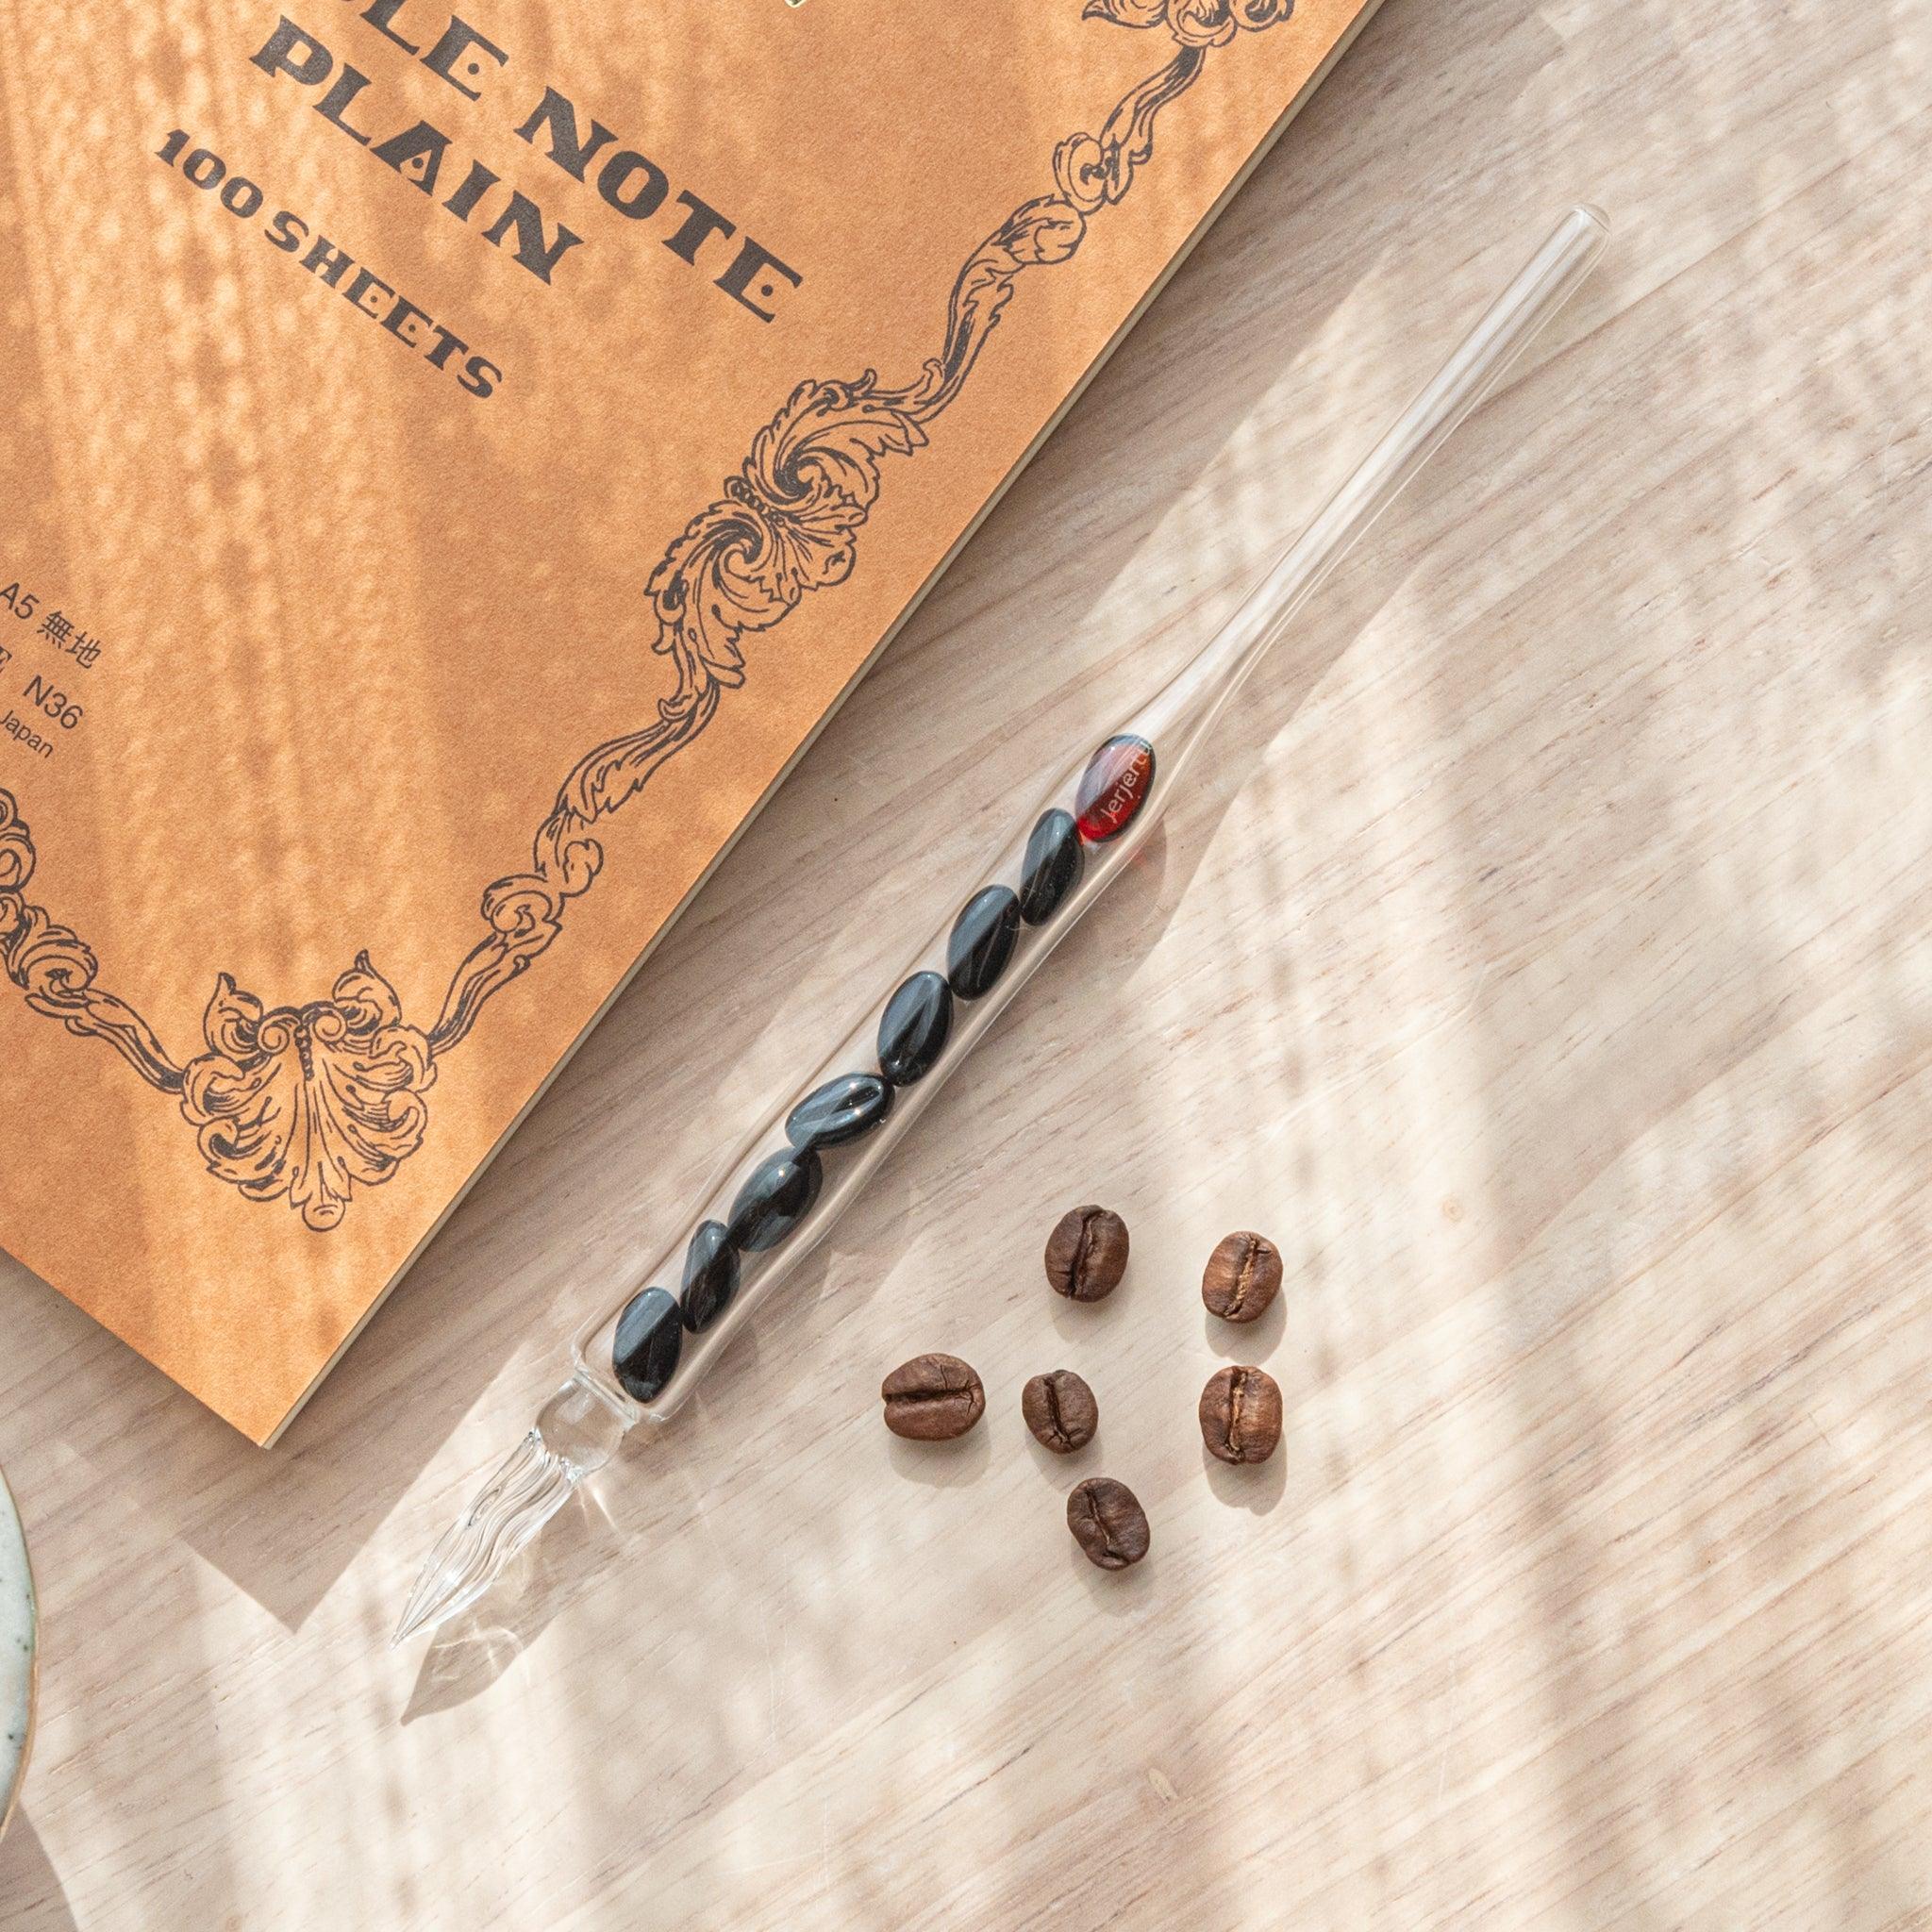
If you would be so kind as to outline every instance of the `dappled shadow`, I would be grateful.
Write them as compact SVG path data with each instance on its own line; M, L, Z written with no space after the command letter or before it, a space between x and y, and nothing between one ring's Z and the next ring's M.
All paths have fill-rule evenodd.
M31 1820L24 1810L16 1814L0 1841L0 1909L4 1909L7 1925L21 1932L74 1932L78 1924L59 1878L34 1829Z

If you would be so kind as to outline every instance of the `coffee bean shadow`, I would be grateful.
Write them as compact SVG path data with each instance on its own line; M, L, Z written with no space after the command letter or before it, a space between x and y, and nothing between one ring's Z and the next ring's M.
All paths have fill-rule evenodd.
M1095 1608L1104 1614L1120 1619L1149 1614L1158 1603L1159 1552L1158 1524L1149 1554L1141 1562L1124 1571L1106 1571L1093 1564L1069 1536L1066 1558Z
M991 1430L982 1423L953 1441L919 1442L887 1435L887 1454L894 1473L902 1478L934 1489L952 1488L979 1479L991 1465Z
M1057 1336L1064 1341L1092 1344L1101 1341L1109 1323L1126 1319L1135 1300L1134 1270L1131 1262L1122 1281L1109 1295L1097 1302L1078 1302L1053 1293L1052 1320Z
M1048 1449L1023 1427L1029 1457L1040 1475L1063 1495L1093 1471L1102 1449L1102 1431L1079 1449L1062 1454Z
M1261 1517L1272 1513L1284 1496L1290 1457L1281 1446L1263 1464L1228 1465L1213 1456L1203 1443L1200 1453L1205 1473L1217 1500L1232 1508L1241 1509Z
M1232 1363L1262 1367L1282 1342L1286 1323L1286 1301L1280 1294L1257 1321L1235 1325L1203 1309L1204 1337L1209 1348Z

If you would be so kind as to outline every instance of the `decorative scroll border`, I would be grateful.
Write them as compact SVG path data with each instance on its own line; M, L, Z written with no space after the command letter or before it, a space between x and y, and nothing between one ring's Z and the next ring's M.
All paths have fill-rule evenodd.
M658 653L672 659L676 683L645 727L600 744L576 762L534 837L528 867L494 881L481 897L483 934L455 972L436 1022L425 1031L405 1021L397 994L362 952L322 1000L271 1008L223 973L204 1015L205 1052L180 1066L141 1014L97 983L98 959L82 939L25 897L38 859L14 796L0 788L0 965L31 1009L111 1046L157 1091L177 1096L210 1174L258 1202L285 1197L312 1231L339 1224L357 1189L384 1184L423 1142L439 1058L467 1039L487 1003L552 945L571 902L590 891L605 861L592 829L634 798L663 765L708 728L724 692L744 683L743 639L774 628L808 595L846 580L888 457L912 455L966 385L1023 273L1073 258L1094 214L1123 200L1153 151L1156 117L1196 81L1211 50L1290 19L1295 0L1087 0L1082 15L1136 30L1166 30L1174 53L1120 101L1098 133L1074 132L1053 154L1054 191L1017 208L974 251L955 280L942 347L911 382L892 388L869 369L854 380L803 381L756 439L744 464L668 549L645 584Z

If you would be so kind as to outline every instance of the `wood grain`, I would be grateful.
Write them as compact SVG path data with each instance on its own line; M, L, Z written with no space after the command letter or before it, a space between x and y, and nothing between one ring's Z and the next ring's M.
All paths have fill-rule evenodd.
M0 1295L0 1453L34 1538L45 1643L39 1751L0 1867L8 1928L1270 1926L1886 1927L1932 1924L1932 1300L1924 1265L1932 1221L1932 18L1921 4L1394 0L1263 168L275 1455L260 1457L19 1270ZM1185 658L1568 199L1588 196L1618 225L1601 277L1336 582L1223 734L1214 768L811 1265L720 1368L675 1435L625 1460L499 1606L426 1653L384 1644L425 1543L553 1381L553 1338L598 1306L794 1064L815 1011L854 1004L922 939L1018 788ZM945 1453L892 1441L875 1414L882 1371L924 1348L965 1355L988 1384L987 1423ZM1202 1381L1226 1358L1261 1360L1288 1399L1284 1450L1257 1472L1210 1464L1192 1420ZM1073 1308L1046 1292L1038 1250L1061 1208L1093 1199L1129 1220L1134 1265L1111 1302ZM1195 1285L1215 1239L1242 1225L1271 1233L1289 1265L1278 1310L1246 1332L1209 1322ZM1063 1527L1069 1481L1103 1472L1130 1482L1153 1519L1153 1556L1121 1576L1090 1571ZM1078 1369L1101 1400L1099 1441L1063 1464L1025 1437L1019 1389L1046 1367Z

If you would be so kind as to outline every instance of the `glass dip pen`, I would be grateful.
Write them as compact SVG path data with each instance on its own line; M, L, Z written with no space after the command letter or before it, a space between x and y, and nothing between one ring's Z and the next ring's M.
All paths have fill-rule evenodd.
M669 1424L731 1334L811 1250L995 1017L1149 836L1203 737L1312 591L1498 379L1587 275L1607 239L1601 213L1574 208L1239 610L1166 688L1061 772L898 984L817 1067L783 1110L746 1140L719 1187L661 1257L628 1281L615 1306L575 1340L571 1375L543 1407L535 1425L426 1558L394 1641L471 1607L634 1425Z

